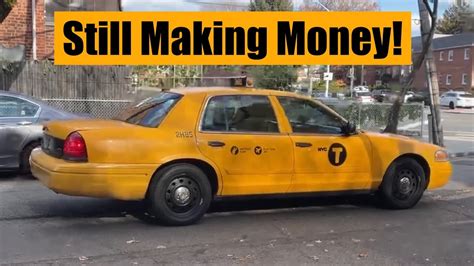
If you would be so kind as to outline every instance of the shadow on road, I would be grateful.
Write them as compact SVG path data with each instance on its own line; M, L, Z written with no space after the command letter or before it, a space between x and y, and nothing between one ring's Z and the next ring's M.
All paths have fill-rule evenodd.
M0 171L0 182L5 181L11 181L30 180L35 180L35 178L30 174L19 174L18 172L14 171Z
M272 210L276 212L288 209L300 208L302 209L310 207L326 207L338 209L342 206L347 206L367 208L376 208L380 207L373 195L358 195L356 196L311 196L295 197L255 199L235 199L219 200L212 203L208 213L242 212L245 211ZM148 224L156 224L156 222L146 211L146 204L142 203L135 206L134 211L130 212L129 214L142 221ZM140 209L135 208L140 205Z

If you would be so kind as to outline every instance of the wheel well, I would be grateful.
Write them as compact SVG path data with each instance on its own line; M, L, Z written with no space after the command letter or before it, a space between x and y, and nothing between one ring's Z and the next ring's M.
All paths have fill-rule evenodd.
M41 143L41 139L34 139L36 140L32 140L22 147L22 149L20 153L19 154L21 159L21 155L22 156L25 149L26 148L34 143L42 144Z
M205 173L208 178L211 185L211 188L213 195L216 195L218 190L218 181L217 174L213 167L211 165L204 161L197 159L177 159L179 160L174 160L166 163L160 166L155 172L156 173L162 169L173 164L184 163L193 165L199 168Z
M405 154L399 157L395 160L394 161L398 160L402 158L410 158L416 160L422 167L425 173L426 179L426 184L427 188L430 181L430 168L428 163L422 156L415 154Z

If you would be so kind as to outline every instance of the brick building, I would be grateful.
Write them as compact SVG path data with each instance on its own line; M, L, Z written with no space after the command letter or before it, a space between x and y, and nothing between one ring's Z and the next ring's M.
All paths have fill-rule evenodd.
M121 9L121 0L110 0L106 1L100 0L18 0L16 4L5 19L0 24L0 61L5 60L9 60L16 61L38 59L36 60L50 59L54 59L54 11L117 11ZM36 30L32 30L35 26Z
M464 33L460 34L437 38L433 40L433 54L437 68L439 86L441 90L472 90L474 87L474 59L474 33ZM423 89L427 88L425 69L423 68L416 76L414 86L417 89ZM421 51L421 40L419 37L413 39L413 52L414 56Z

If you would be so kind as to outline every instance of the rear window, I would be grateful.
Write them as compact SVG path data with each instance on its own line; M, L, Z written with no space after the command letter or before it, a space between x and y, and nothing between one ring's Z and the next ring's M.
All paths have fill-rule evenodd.
M358 97L360 97L365 96L363 97L367 96L371 96L371 93L369 92L357 92L356 95Z
M474 98L474 95L468 93L466 94L460 94L460 97L463 98Z
M182 96L178 94L172 93L166 93L164 92L137 102L133 104L124 111L118 116L114 119L128 123L146 127L157 127L162 121Z

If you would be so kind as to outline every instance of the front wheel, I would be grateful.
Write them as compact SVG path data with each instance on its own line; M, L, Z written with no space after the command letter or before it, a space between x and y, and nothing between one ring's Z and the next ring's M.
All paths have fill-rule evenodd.
M426 185L426 176L423 167L415 160L411 158L401 158L392 163L388 169L383 179L382 185L379 189L378 193L382 201L387 207L395 209L406 209L411 208L417 204L423 195Z
M449 108L451 109L455 109L455 105L454 102L450 102L449 104Z
M189 225L194 223L201 219L208 209L210 205L212 197L211 187L208 179L202 170L193 165L187 164L177 164L166 167L155 174L149 188L147 199L149 206L149 211L153 218L159 223L167 225Z

